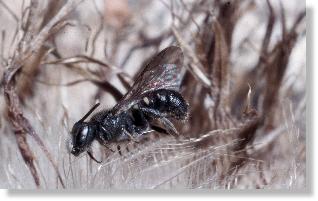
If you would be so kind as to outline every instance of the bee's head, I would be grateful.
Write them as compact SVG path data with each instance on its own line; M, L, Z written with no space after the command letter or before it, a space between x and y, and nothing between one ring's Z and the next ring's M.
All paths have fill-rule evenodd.
M95 137L95 130L94 126L89 123L85 122L78 122L74 124L74 125L71 132L72 136L72 146L71 153L76 156L77 156L83 152L88 150Z
M84 120L99 106L99 102L80 120L74 124L74 125L71 132L72 138L72 146L71 150L70 150L73 155L77 156L83 152L88 150L95 137L95 135L96 127L94 123L88 122L84 122Z

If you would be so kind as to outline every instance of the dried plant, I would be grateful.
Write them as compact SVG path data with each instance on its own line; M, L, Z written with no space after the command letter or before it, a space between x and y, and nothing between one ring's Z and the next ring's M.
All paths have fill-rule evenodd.
M0 54L2 75L0 102L0 155L4 160L0 167L0 187L13 189L38 188L132 189L174 189L178 188L231 189L306 189L306 123L305 119L306 103L305 79L306 63L305 57L297 52L302 52L305 44L305 5L300 0L297 7L272 1L236 0L225 1L221 0L199 1L189 0L167 1L133 1L121 0L117 3L106 1L22 1L19 5L0 0L0 17L0 21L10 21L1 29ZM85 155L76 158L70 155L65 145L70 137L69 132L72 125L98 99L104 107L112 107L134 83L135 76L152 55L171 44L182 48L185 57L184 68L185 72L180 91L190 105L190 118L182 123L175 122L182 137L178 140L170 136L152 132L139 143L130 142L114 143L112 147L120 146L122 156L98 144L93 145L94 153L104 161L99 165Z

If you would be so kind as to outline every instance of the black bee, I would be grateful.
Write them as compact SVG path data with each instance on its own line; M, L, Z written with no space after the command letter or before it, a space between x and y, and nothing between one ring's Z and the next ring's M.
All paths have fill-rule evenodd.
M72 136L72 144L71 153L76 156L86 151L92 159L98 162L92 155L90 151L90 144L96 139L101 144L107 147L109 143L127 140L132 140L137 142L139 137L152 130L174 135L178 135L177 130L169 119L183 120L187 118L188 114L188 105L179 92L181 80L181 73L183 62L183 55L182 50L178 47L172 46L163 50L157 55L150 60L150 61L139 74L134 84L125 96L110 110L104 110L97 113L87 122L84 120L100 105L97 104L80 120L74 124L71 132ZM153 123L158 120L165 128L158 127Z

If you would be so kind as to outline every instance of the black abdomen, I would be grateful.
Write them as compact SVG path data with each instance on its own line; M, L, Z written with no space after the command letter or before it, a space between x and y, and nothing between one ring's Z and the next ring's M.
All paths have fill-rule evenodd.
M186 102L181 95L181 94L175 91L171 90L164 89L160 89L155 91L149 92L144 95L140 104L140 109L145 112L148 116L155 118L166 117L170 117L178 119L184 119L187 117L188 111L188 106Z

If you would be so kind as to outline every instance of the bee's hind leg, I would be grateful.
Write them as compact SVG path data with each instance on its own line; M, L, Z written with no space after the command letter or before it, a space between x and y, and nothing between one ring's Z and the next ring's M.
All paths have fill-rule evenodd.
M167 130L161 127L156 125L150 124L150 128L154 131L159 132L157 133L169 134Z
M173 124L170 120L164 117L162 118L160 118L161 123L165 126L163 127L166 127L167 130L166 130L168 134L172 135L173 136L178 139L179 137L179 133Z

